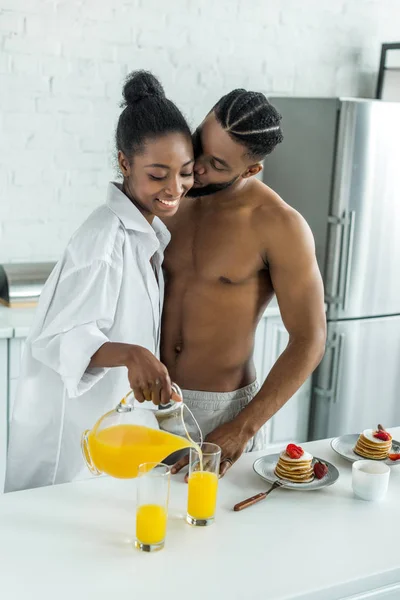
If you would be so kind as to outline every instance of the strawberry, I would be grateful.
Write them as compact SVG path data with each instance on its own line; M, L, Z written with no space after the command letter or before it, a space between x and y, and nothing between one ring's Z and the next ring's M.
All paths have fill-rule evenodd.
M328 466L324 463L317 461L314 465L313 469L315 477L318 479L322 479L328 472Z
M301 458L302 455L303 457L304 451L301 447L294 444L288 444L287 448L286 449L286 453L290 458L295 459Z
M392 453L394 454L389 454L388 457L390 460L395 461L400 460L400 453Z
M373 433L373 437L374 437L383 441L390 441L391 439L391 435L386 431L382 430L378 430Z

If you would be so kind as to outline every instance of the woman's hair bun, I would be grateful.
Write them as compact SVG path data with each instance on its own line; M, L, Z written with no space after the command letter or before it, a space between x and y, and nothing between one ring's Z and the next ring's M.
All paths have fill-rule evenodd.
M142 70L134 71L128 75L123 88L124 105L130 106L148 97L156 97L160 98L165 96L164 90L161 84L158 80L152 73Z

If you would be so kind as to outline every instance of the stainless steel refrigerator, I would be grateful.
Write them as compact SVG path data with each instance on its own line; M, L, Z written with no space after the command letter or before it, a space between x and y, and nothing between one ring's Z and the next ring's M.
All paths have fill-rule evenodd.
M400 103L351 99L323 99L271 98L271 102L281 111L284 141L264 163L264 180L307 219L315 236L317 257L324 280L327 308L328 336L325 357L314 375L309 437L313 439L355 432L382 423L385 427L400 425Z

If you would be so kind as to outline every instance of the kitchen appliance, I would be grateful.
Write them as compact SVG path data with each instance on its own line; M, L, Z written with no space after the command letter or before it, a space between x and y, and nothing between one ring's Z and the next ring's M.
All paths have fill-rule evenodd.
M0 304L11 308L20 307L29 307L36 306L44 285L56 263L14 263L0 265Z
M304 216L310 225L315 238L317 258L324 279L328 329L326 354L314 375L310 420L309 439L316 439L358 432L380 423L388 427L400 424L400 113L400 104L376 100L273 98L272 102L283 115L284 141L265 162L264 181Z

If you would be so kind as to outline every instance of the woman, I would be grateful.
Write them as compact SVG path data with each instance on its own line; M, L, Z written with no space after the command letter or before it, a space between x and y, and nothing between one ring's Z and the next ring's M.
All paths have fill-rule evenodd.
M161 266L164 248L169 241L169 234L157 216L171 216L177 211L180 201L193 184L193 151L189 127L177 107L165 97L162 85L149 73L138 71L130 75L123 89L125 107L119 118L116 134L119 167L123 176L123 184L109 183L107 203L95 210L73 236L42 292L34 324L27 341L12 419L7 467L5 492L71 481L89 475L80 453L80 436L105 412L111 409L128 391L128 381L138 401L151 398L156 405L170 400L171 384L166 368L157 360L164 284Z

